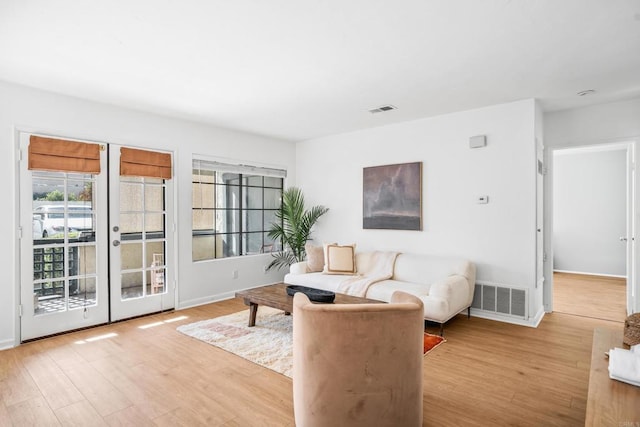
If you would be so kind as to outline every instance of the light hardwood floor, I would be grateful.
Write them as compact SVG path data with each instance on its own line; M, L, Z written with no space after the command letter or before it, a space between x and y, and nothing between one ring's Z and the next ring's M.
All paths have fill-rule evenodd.
M219 349L180 334L174 329L179 325L235 312L247 308L235 299L190 309L155 315L33 342L0 352L0 425L122 425L293 426L291 379ZM593 327L599 326L620 329L621 323L554 313L546 315L539 328L524 327L460 315L445 327L446 343L426 356L424 362L424 426L495 425L550 426L584 426ZM114 334L101 340L88 341L107 334Z
M554 289L554 303L553 308L555 312L615 321L624 322L626 316L626 279L556 272L553 277Z

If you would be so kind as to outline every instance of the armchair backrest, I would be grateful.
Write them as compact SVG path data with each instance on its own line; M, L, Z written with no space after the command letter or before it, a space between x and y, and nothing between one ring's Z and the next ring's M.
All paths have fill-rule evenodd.
M312 304L304 294L298 293L294 296L293 333L293 386L295 419L297 427L306 427L336 425L361 426L422 426L422 408L423 392L422 385L424 314L421 300L398 290L393 296L390 304Z

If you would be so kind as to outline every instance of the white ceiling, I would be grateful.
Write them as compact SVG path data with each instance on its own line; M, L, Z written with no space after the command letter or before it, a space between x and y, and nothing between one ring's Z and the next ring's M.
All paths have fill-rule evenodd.
M640 0L167 0L0 0L0 79L101 102L188 119L295 141L527 98L539 98L546 112L640 96ZM366 111L384 104L394 104L399 110L377 114ZM595 95L578 98L577 91L595 89Z

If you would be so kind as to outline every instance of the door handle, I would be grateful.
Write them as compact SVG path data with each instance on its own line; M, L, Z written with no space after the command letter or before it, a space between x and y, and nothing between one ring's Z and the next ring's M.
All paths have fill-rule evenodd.
M113 242L113 246L116 247L120 245L120 241L118 240L114 240Z
M622 242L626 242L628 241L627 237L625 237L623 236L618 239Z

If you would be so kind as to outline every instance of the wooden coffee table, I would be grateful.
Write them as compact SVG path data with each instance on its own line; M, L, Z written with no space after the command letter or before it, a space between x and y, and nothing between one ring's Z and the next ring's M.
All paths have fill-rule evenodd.
M288 295L286 291L287 284L282 283L264 286L236 292L235 296L243 299L245 304L249 306L250 311L248 327L255 326L257 310L259 305L263 305L282 310L288 315L293 311L293 297ZM337 293L333 304L351 304L374 303L386 303L381 301Z

